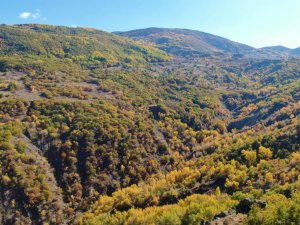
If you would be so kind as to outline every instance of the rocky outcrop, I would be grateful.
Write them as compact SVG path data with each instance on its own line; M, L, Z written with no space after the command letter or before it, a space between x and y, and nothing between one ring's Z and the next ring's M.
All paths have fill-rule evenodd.
M239 213L245 214L249 213L249 212L254 204L255 205L256 205L261 208L265 208L266 206L266 202L262 200L252 200L248 198L241 200L237 206L236 207L236 212Z

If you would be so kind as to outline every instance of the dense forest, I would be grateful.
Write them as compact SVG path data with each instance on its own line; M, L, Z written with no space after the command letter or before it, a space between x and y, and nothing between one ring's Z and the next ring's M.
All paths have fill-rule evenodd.
M273 225L300 224L300 58L256 49L213 36L207 37L203 34L185 39L181 35L192 35L194 31L168 32L156 29L154 38L144 30L113 34L89 28L74 28L29 24L12 26L0 25L0 224L76 224L81 225L120 224L168 224L172 225L225 224ZM191 46L176 40L192 40ZM190 49L200 43L206 48Z

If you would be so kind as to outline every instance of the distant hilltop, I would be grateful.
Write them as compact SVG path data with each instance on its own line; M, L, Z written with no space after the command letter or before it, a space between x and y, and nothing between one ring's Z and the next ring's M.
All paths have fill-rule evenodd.
M254 58L281 58L300 57L300 48L295 49L291 49L281 46L267 47L258 49L247 45L232 41L228 39L207 33L204 32L186 29L151 28L141 29L124 32L113 32L118 35L128 37L134 40L150 44L173 55L187 57L203 56L209 54L229 54L239 56L244 56Z

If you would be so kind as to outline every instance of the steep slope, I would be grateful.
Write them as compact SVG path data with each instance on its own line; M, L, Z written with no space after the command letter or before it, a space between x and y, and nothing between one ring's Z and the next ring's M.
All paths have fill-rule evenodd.
M57 224L64 223L66 219L67 208L64 203L62 198L61 191L57 184L52 170L46 158L40 155L41 151L36 147L32 143L29 139L21 134L22 130L21 125L19 121L15 121L4 124L0 123L0 136L1 140L0 151L0 160L1 164L0 171L0 193L1 197L0 208L0 224L33 224L52 223Z
M251 130L238 133L229 133L222 135L211 133L204 138L204 144L198 149L202 156L187 161L186 167L163 175L159 174L146 181L118 191L109 196L101 196L88 213L78 220L78 224L91 224L96 225L113 224L117 221L122 221L121 224L131 223L136 224L169 224L207 224L215 218L237 213L242 212L244 218L242 223L236 224L273 224L280 218L284 220L284 224L292 224L299 219L299 205L292 204L299 201L299 178L295 179L299 172L299 154L295 149L299 148L300 129L299 120L293 119L268 127L257 126ZM239 206L243 200L256 202L261 204L248 205L248 209L244 204L241 211ZM283 215L279 212L288 208ZM250 200L261 197L261 200Z
M136 30L125 32L114 32L121 36L129 37L135 40L143 42L149 43L169 53L179 56L187 57L188 56L200 56L208 54L219 53L221 54L224 53L248 55L254 55L259 54L255 48L226 39L221 37L198 31L191 30L185 29L176 29L154 28L150 28L146 29Z

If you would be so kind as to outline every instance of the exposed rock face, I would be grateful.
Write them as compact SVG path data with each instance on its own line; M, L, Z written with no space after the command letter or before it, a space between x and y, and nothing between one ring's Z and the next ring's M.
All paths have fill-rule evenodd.
M223 211L216 215L214 219L218 219L226 217L231 215L235 215L236 213L236 211L232 209L231 209L227 211Z
M261 200L252 200L247 198L242 200L241 200L239 204L236 207L237 214L238 213L247 214L251 209L252 206L256 204L257 206L261 208L265 208L266 206L266 202Z
M235 214L226 216L223 218L219 218L214 220L207 224L210 225L236 225L243 224L245 221L247 217L246 215L242 214L238 213L240 214Z

